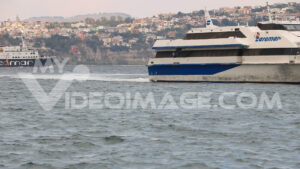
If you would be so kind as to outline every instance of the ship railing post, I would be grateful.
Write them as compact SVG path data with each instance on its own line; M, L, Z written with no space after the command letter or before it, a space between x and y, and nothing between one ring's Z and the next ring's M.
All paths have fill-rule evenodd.
M296 60L296 59L299 55L298 51L296 55L291 55L289 58L289 63L291 64L295 64Z
M291 56L290 59L290 63L295 64L297 61L299 57L300 59L300 51L297 51L296 55L295 56Z
M242 64L243 62L243 56L238 56L237 63L238 64Z

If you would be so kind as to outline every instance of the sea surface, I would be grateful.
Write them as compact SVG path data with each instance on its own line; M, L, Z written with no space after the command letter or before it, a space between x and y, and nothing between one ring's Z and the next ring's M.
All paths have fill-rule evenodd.
M64 75L59 74L55 68L55 73L33 73L33 68L0 68L0 168L84 168L93 169L170 168L218 168L222 169L241 168L269 168L292 169L300 168L300 85L272 84L225 84L203 83L149 83L146 66L91 66L87 67L90 73L73 72L75 66L68 66L63 69ZM158 104L163 101L166 95L170 96L176 104L180 105L180 96L188 92L212 92L211 99L212 108L205 107L190 109L179 106L161 107L133 107L128 103L134 100L133 96L138 93L142 96L146 96L151 92ZM282 105L271 108L259 108L255 105L251 108L239 107L232 109L227 109L217 104L223 92L233 92L239 95L244 92L253 94L259 98L264 93L270 96L278 94ZM26 82L37 82L48 94L60 82L72 82L61 84L70 85L65 92L54 106L47 111L40 103L46 98L42 95L38 96L27 87ZM95 91L104 95L111 93L118 93L123 100L112 97L108 102L112 104L126 102L124 107L91 107L83 100ZM238 105L234 96L225 100L226 104ZM69 98L74 95L78 97L78 103L72 103ZM245 105L250 100L244 97ZM60 96L58 91L55 95Z

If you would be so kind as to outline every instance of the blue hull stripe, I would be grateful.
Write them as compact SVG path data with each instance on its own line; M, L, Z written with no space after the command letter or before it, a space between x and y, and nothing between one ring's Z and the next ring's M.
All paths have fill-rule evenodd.
M151 49L170 49L185 48L208 48L212 47L210 48L221 47L244 47L247 45L241 44L224 44L222 45L204 45L188 46L168 46L154 47Z
M223 72L230 69L240 66L239 64L191 64L173 65L169 65L165 64L167 65L153 65L148 67L149 76L150 75L154 76L157 75L214 75L218 73Z

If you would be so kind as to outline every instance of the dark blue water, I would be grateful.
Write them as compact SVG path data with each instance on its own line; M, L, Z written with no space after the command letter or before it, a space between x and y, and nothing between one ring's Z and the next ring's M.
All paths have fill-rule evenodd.
M66 109L64 96L62 96L54 108L49 111L44 110L36 98L24 83L23 79L36 80L26 75L19 76L17 72L31 72L31 69L12 68L0 68L0 168L146 168L286 168L300 168L300 108L299 104L300 96L300 85L262 84L221 84L199 83L149 83L145 66L90 66L91 75L87 81L73 81L67 92L71 93L76 92L87 94L91 92L116 93L129 93L134 94L138 92L145 96L151 91L158 102L168 93L174 97L174 102L179 103L180 94L187 92L212 92L212 104L218 103L218 96L225 92L252 92L258 97L264 92L271 96L275 93L279 93L283 108L263 109L254 108L244 109L239 107L231 110L220 107L192 109L177 108L173 109L131 108L124 107L117 109L113 109L105 107L101 109L91 109L87 106L76 110ZM41 86L48 92L55 86L60 79L60 75L52 74L40 74L35 76ZM82 79L85 75L71 74L62 80ZM74 67L68 66L64 72L71 73ZM230 98L225 102L235 104L235 98Z

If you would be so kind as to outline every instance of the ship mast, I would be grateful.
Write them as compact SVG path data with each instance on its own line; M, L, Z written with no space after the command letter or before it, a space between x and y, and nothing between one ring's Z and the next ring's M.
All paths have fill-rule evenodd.
M269 3L267 1L267 10L269 18L269 21L272 22L273 22L273 21L270 9Z
M24 39L22 35L21 37L22 41L22 48L27 49L27 47Z
M22 49L23 49L27 50L27 46L23 36L16 36L20 38L21 38L22 44Z
M27 47L27 46L23 36L22 35L20 36L15 36L16 38L20 38L22 42L21 45L22 49L25 49L26 51Z
M205 7L205 16L206 24L206 28L213 28L217 26L214 25L209 13Z

